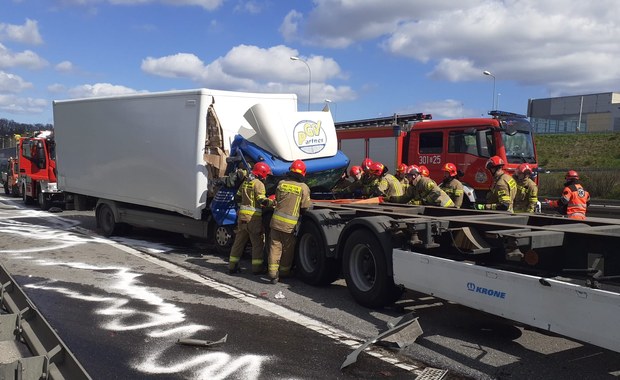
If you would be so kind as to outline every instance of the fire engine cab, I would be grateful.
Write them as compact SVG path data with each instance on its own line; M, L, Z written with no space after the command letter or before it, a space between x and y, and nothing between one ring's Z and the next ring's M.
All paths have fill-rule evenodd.
M19 169L21 193L25 204L30 204L37 200L41 209L45 210L49 209L54 201L63 201L63 194L57 188L57 176L55 154L55 145L54 136L52 131L38 131L31 137L21 137L19 143Z
M370 119L336 123L339 148L350 158L352 163L359 164L366 157L381 162L393 173L399 163L424 165L428 167L432 179L439 183L443 178L442 166L450 161L455 164L462 175L460 179L463 183L475 189L477 199L484 199L492 182L491 176L484 166L491 156L498 155L506 164L503 169L511 175L521 163L528 163L536 173L537 161L532 127L525 116L501 111L490 111L490 118L469 118L445 120L433 120L431 115L419 114L397 115L393 117Z

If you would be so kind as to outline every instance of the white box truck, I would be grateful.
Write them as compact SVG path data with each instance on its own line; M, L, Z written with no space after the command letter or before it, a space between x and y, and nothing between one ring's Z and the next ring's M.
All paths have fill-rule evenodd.
M318 180L320 186L328 187L337 181L349 163L347 157L337 150L337 140L331 112L298 112L296 95L290 94L265 94L197 89L165 92L54 101L53 106L57 153L58 186L65 194L65 200L81 210L87 204L95 206L97 223L106 236L121 232L128 224L182 233L208 239L220 228L224 238L220 237L218 244L229 245L231 226L217 225L208 206L214 197L213 180L225 174L227 157L231 154L242 157L249 166L260 159L270 164L275 177L282 174L294 159L303 159L308 167L308 181Z

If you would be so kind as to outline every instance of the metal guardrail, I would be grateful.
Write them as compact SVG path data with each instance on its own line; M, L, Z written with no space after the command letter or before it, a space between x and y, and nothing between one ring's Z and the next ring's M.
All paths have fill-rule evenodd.
M13 279L4 266L0 263L0 347L4 347L0 352L0 380L11 379L22 380L49 379L58 380L65 379L78 380L91 378L32 302Z

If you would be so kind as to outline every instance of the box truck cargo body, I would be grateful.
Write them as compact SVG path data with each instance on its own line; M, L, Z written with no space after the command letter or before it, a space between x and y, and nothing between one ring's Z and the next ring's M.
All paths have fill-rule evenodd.
M337 141L333 120L329 112L297 112L297 100L295 94L264 94L198 89L188 90L58 101L54 102L54 122L57 146L58 186L70 197L88 197L118 208L119 204L144 207L182 215L197 220L205 220L205 211L212 196L212 180L223 174L226 166L225 159L234 137L245 139L250 146L262 149L272 158L282 161L301 159L310 162L317 160L330 163L337 154ZM128 217L114 208L115 222ZM214 158L218 171L209 170L208 163ZM346 169L349 161L333 163ZM149 219L141 217L134 224ZM163 223L159 215L155 224Z

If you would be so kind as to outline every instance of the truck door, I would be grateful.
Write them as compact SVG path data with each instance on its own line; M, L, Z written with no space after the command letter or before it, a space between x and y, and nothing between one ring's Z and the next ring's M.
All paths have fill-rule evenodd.
M411 160L410 164L424 165L429 169L431 176L436 182L441 181L442 175L441 170L442 166L445 162L445 146L444 131L433 131L431 132L419 132L417 141L418 143L416 147L414 139L410 139L410 145L413 141L413 147L410 147L410 152L417 151L417 160Z

